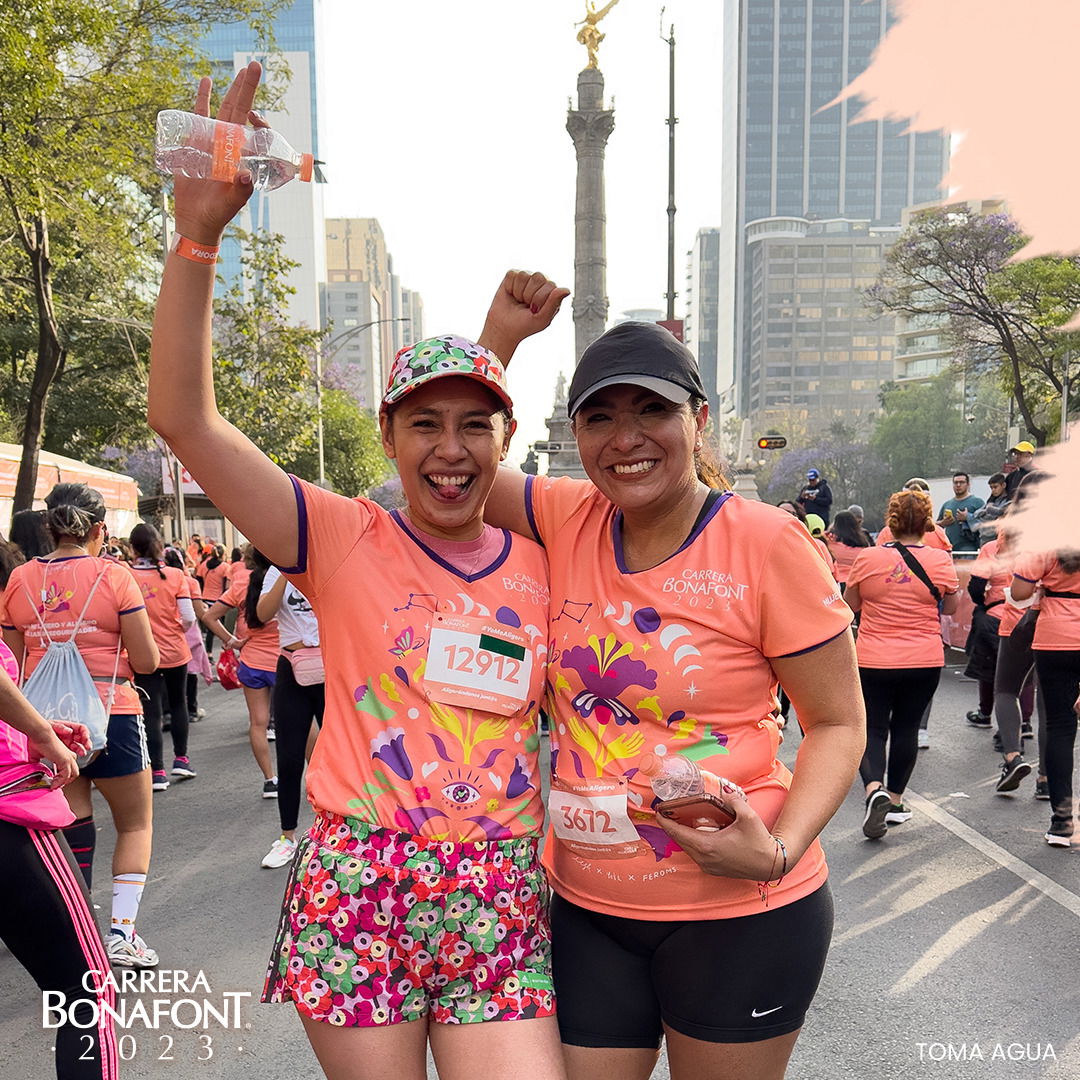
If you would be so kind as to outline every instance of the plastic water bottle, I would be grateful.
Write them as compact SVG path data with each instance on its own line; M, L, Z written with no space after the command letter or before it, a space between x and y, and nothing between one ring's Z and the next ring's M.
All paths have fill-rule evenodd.
M268 128L252 128L177 110L163 110L157 116L155 147L155 166L161 173L232 182L240 169L249 170L257 190L273 190L296 178L306 182L312 179L314 160L312 154L296 152L281 135Z
M710 794L723 799L735 796L745 799L745 794L740 787L729 780L702 769L696 762L680 755L672 755L661 757L647 753L639 764L639 770L649 777L654 794L662 801L666 801L698 795Z

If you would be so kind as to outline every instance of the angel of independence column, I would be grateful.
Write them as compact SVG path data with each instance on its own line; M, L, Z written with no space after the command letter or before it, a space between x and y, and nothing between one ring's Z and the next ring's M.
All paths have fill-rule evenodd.
M612 0L598 12L590 1L577 38L588 49L589 59L587 67L579 73L577 82L578 106L568 110L567 129L574 143L577 161L575 220L575 267L573 305L573 318L575 326L575 361L579 359L585 348L603 333L606 327L608 304L606 292L606 226L603 170L605 147L614 125L614 111L603 107L604 78L598 67L597 50L605 35L599 32L597 24L619 0Z

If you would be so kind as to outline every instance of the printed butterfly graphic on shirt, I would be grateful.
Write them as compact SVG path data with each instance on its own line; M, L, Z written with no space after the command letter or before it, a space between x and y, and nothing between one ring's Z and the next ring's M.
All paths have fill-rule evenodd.
M41 589L41 603L38 607L38 613L43 614L47 611L51 613L56 613L69 610L71 605L67 602L73 595L73 591L64 589L55 583L50 583L47 588Z
M395 638L394 647L388 650L394 655L402 658L421 649L426 642L425 638L414 638L414 632L412 627L408 626Z
M897 564L885 578L886 584L905 584L914 580L912 575L908 570L906 566L902 564Z

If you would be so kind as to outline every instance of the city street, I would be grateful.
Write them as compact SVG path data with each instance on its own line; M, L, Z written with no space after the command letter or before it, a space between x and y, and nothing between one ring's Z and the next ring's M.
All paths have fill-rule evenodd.
M1049 805L1033 800L1033 777L1011 798L993 794L999 759L991 750L991 733L968 727L963 714L975 704L975 687L953 667L945 670L931 721L931 748L921 752L910 795L914 817L878 843L862 839L862 792L854 790L824 834L837 912L835 939L825 978L789 1069L790 1080L851 1080L898 1075L908 1080L1041 1077L1064 1080L1080 1073L1080 846L1064 852L1043 843ZM256 1004L287 872L262 870L258 862L278 833L276 803L260 799L260 780L248 748L243 698L215 686L201 695L209 716L192 730L191 755L200 776L155 797L155 851L139 929L161 956L161 970L173 981L141 996L166 999L165 1017L154 1031L137 1022L121 1034L125 1077L286 1080L322 1076L291 1008ZM5 1080L46 1080L53 1075L49 1033L42 1030L40 994L5 950L0 953L0 1076ZM99 923L107 920L111 828L101 803L96 879ZM238 1028L225 1029L212 1016L205 1032L196 1017L206 1002L221 1011L230 993L242 993ZM797 730L783 748L789 763L798 747ZM187 971L187 990L179 983L175 971ZM48 929L26 926L26 934L48 933ZM655 1075L669 1076L663 1061Z

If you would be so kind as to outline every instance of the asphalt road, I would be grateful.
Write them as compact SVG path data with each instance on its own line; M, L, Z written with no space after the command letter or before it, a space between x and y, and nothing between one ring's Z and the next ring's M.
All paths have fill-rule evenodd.
M1076 1079L1080 1065L1080 845L1064 851L1044 845L1049 804L1034 801L1032 777L1013 798L993 793L999 760L990 747L990 733L968 727L963 715L975 702L975 686L947 668L931 719L931 748L922 752L911 786L915 817L877 843L861 838L862 794L855 789L824 833L838 915L834 943L824 980L790 1065L789 1080L850 1080L895 1076L911 1080ZM224 1028L212 1019L206 1032L180 1026L195 1021L195 1006L185 1006L151 1031L138 1023L126 1032L124 1077L156 1080L258 1078L276 1080L322 1076L290 1008L256 1004L283 890L286 870L261 870L258 863L277 833L276 805L260 798L260 779L248 749L243 700L214 686L202 696L210 716L192 730L191 755L200 777L155 796L155 856L140 918L140 931L162 957L161 970L189 972L189 993L176 986L142 998L165 997L167 1009L186 996L222 1011L228 999L240 1003L239 1027ZM42 1030L40 994L6 950L0 953L0 1079L45 1080L53 1075L49 1033ZM106 813L99 812L98 891L106 922L108 865L112 842ZM783 750L790 762L799 746L794 733ZM669 1077L663 1059L654 1075Z

